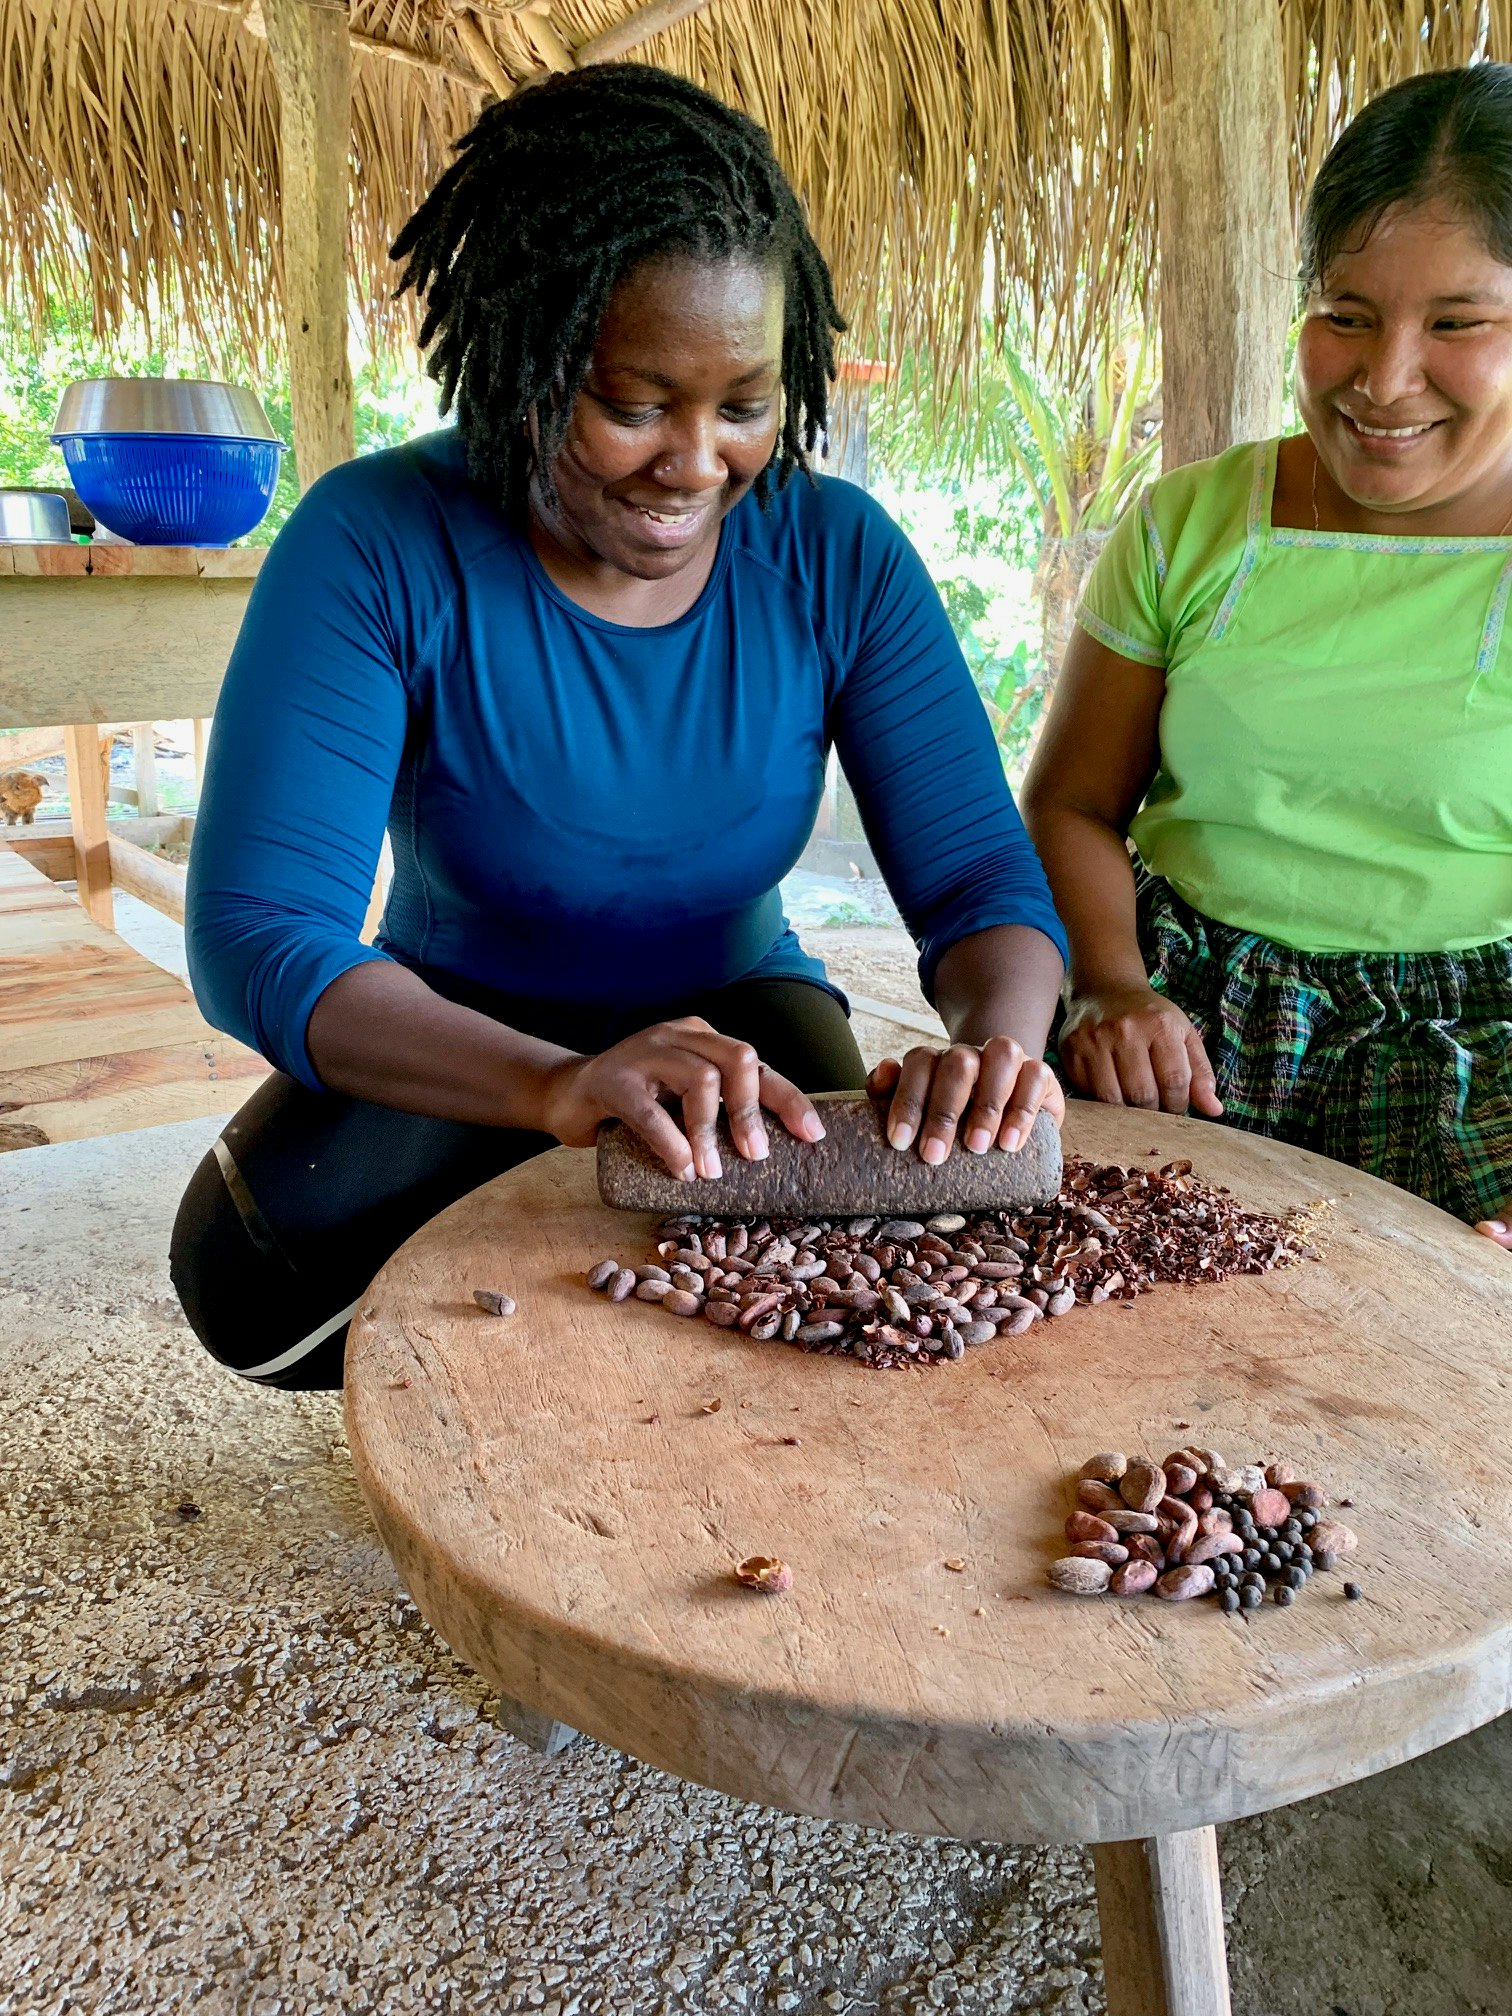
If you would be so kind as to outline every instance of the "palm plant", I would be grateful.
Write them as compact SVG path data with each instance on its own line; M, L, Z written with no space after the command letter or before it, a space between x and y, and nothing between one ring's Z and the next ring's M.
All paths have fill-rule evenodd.
M1026 338L1021 348L986 337L976 378L968 389L956 383L940 396L926 362L910 357L872 414L871 444L879 462L892 469L951 478L992 476L1019 493L1038 523L1035 589L1041 612L1041 663L1030 689L1009 697L997 678L991 696L995 709L1022 732L1024 714L1036 715L1062 661L1082 583L1111 528L1154 467L1159 453L1158 377L1151 323L1132 316L1093 353L1090 367L1074 390L1059 387Z

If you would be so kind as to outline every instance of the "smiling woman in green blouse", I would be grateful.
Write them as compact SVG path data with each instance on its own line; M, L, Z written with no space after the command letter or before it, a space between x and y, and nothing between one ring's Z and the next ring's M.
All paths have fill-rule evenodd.
M1417 77L1376 99L1339 140L1310 194L1303 232L1304 317L1295 370L1304 434L1243 447L1161 478L1124 519L1096 565L1023 804L1072 942L1060 1060L1075 1088L1105 1101L1200 1113L1320 1150L1420 1193L1512 1247L1512 647L1506 637L1512 542L1512 67L1489 65Z

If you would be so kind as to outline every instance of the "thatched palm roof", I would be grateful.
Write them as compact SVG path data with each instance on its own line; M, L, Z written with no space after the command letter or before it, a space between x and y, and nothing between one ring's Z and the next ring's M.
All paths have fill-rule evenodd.
M1040 304L1095 319L1113 289L1143 281L1154 246L1152 147L1159 144L1156 28L1164 0L704 0L700 11L636 46L635 55L686 73L764 120L808 204L864 348L923 340L945 361L970 349L979 318L1026 291ZM85 306L99 332L157 306L246 344L277 346L279 319L278 98L255 0L0 0L0 293L36 308L50 288ZM376 339L396 333L387 245L487 97L611 32L645 0L353 0L352 269ZM1340 120L1368 94L1413 69L1512 53L1512 0L1256 0L1281 6L1296 129L1294 172L1299 188Z

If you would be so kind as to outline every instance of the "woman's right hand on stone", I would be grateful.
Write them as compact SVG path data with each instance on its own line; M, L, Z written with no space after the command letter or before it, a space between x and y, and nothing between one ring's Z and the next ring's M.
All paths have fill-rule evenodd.
M720 1034L703 1018L688 1017L654 1025L595 1055L570 1058L548 1070L541 1108L541 1127L567 1146L593 1146L599 1124L609 1118L622 1120L641 1136L679 1180L717 1179L723 1172L714 1128L723 1105L737 1149L744 1159L763 1160L770 1151L762 1109L775 1115L796 1139L817 1142L826 1131L811 1101L789 1081L762 1064L751 1044ZM681 1126L664 1101L670 1098L680 1105Z
M1057 1044L1065 1074L1077 1091L1105 1103L1178 1113L1192 1110L1214 1119L1223 1113L1212 1068L1197 1028L1178 1007L1147 985L1072 993Z

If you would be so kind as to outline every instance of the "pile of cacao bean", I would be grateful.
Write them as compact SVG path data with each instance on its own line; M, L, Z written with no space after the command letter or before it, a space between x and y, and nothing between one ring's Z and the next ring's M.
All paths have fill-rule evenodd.
M1054 1588L1080 1595L1134 1596L1150 1592L1171 1602L1215 1595L1226 1614L1256 1609L1268 1596L1281 1607L1290 1605L1318 1571L1329 1572L1358 1545L1352 1529L1326 1516L1327 1494L1283 1461L1230 1468L1213 1449L1181 1448L1157 1464L1110 1451L1095 1455L1082 1466L1076 1484L1076 1506L1064 1524L1070 1551L1047 1571ZM1360 1594L1355 1583L1344 1584L1347 1598Z
M850 1356L875 1369L937 1364L1000 1335L1018 1337L1042 1320L1057 1320L1079 1304L1128 1303L1158 1285L1217 1282L1236 1274L1256 1274L1312 1256L1303 1222L1245 1210L1227 1190L1201 1184L1185 1159L1142 1170L1071 1159L1057 1200L1039 1211L937 1215L924 1221L886 1218L728 1220L685 1215L663 1221L653 1253L636 1265L606 1256L587 1272L588 1285L616 1302L636 1298L676 1316L741 1330L759 1341L776 1337L810 1351Z

